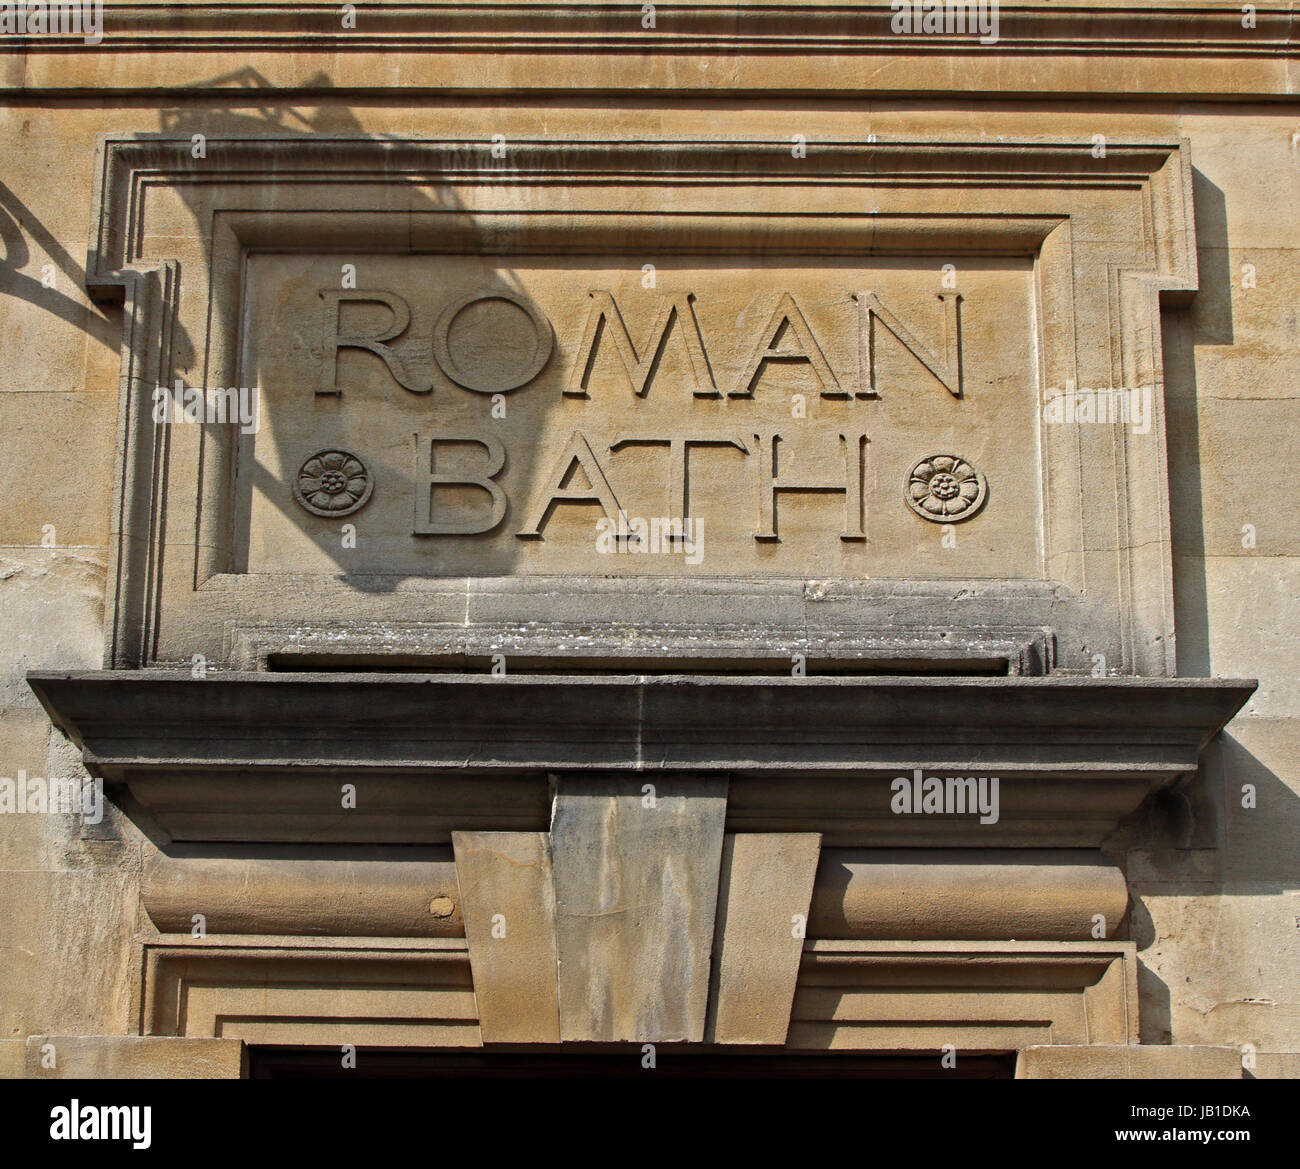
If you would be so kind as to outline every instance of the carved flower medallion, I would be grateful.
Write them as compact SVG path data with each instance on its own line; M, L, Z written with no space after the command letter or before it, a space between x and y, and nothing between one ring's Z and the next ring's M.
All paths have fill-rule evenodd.
M358 510L369 500L373 487L373 479L360 459L347 450L332 449L317 452L303 463L292 485L294 497L300 505L313 514L329 518L346 516Z
M988 490L986 477L964 459L947 454L929 456L918 461L910 470L905 491L905 498L910 508L922 518L939 523L961 522L976 515L986 502Z

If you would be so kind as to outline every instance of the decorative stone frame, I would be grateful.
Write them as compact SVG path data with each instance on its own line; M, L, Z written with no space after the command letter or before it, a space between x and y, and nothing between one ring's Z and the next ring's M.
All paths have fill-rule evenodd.
M189 138L109 135L100 142L87 283L95 298L123 300L125 318L104 665L124 669L204 657L240 668L263 668L271 655L319 653L323 644L361 656L398 652L445 660L502 652L572 659L575 633L590 657L617 657L621 628L636 626L643 657L820 655L832 644L848 658L990 659L1004 672L1083 671L1100 652L1113 672L1158 676L1175 672L1159 304L1189 297L1197 282L1188 147L1176 142L1108 142L1100 159L1090 143L977 141L810 142L804 159L776 141L512 142L507 160L493 160L488 143L369 137L207 139L205 159L193 159ZM172 383L181 328L203 355L192 380L202 385L237 385L243 257L255 249L355 249L358 230L371 250L403 252L473 251L599 249L603 240L658 252L902 255L1020 255L1035 261L1041 386L1152 386L1152 432L1135 442L1120 426L1040 427L1041 580L903 581L751 581L419 578L379 599L338 580L295 576L268 581L239 572L235 544L237 429L155 426L149 408L153 386ZM412 210L419 190L455 194L454 208ZM182 192L192 222L168 217L163 189ZM573 596L584 596L585 617L573 620ZM965 595L954 620L954 583Z
M809 942L804 949L785 1048L792 1051L883 1050L895 1053L934 1050L933 1019L944 1018L944 1041L959 1043L964 1055L1022 1049L1034 1044L1132 1044L1138 1042L1135 944L1131 942L952 943ZM235 1039L251 1044L393 1046L476 1048L493 1042L474 992L469 948L462 938L365 940L353 938L232 937L195 940L187 935L161 935L142 944L134 1009L139 1035ZM972 982L982 985L979 996L968 992Z

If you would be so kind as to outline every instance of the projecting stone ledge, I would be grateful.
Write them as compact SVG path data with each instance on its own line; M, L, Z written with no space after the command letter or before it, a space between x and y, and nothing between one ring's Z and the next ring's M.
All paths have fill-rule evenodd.
M1200 748L1246 703L1255 682L1212 679L816 676L812 677L451 675L216 673L197 681L186 671L127 670L29 674L30 683L54 722L82 748L84 763L143 825L177 841L446 844L452 831L545 831L549 826L548 774L603 772L730 777L727 831L822 833L824 846L970 847L970 818L896 814L890 786L898 776L996 777L1001 787L996 821L979 824L980 847L1095 847L1152 791L1196 770ZM357 785L356 807L340 807L339 783Z

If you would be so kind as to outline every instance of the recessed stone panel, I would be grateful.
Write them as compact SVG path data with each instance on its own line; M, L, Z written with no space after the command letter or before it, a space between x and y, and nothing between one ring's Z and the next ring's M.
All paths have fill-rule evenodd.
M341 290L337 256L255 255L249 264L241 381L261 390L260 427L240 448L238 556L249 573L358 572L412 576L559 574L898 577L1040 576L1034 299L1029 258L983 258L957 271L928 259L678 257L623 254L578 256L350 256L358 288ZM960 540L941 541L940 525L965 523ZM338 519L358 529L354 548L341 540Z

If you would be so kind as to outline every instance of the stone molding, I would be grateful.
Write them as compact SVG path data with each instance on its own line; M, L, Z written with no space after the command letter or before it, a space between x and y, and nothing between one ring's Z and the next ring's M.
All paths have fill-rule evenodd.
M1258 4L1254 29L1243 28L1239 3L1126 5L1107 0L1063 8L1033 1L1001 5L997 44L981 45L975 37L943 34L896 36L888 3L657 4L655 29L642 29L640 6L574 2L542 6L491 2L382 5L364 10L357 29L343 29L337 8L292 4L106 4L103 42L89 47L78 37L27 38L12 58L25 68L0 71L4 89L18 91L204 89L235 52L281 93L399 88L435 92L492 91L483 82L482 59L508 71L512 90L675 88L676 92L897 93L953 92L1183 94L1190 76L1197 77L1197 97L1215 93L1241 98L1293 92L1288 80L1296 53L1291 10L1282 4ZM300 62L316 56L334 73L308 81L276 60L288 51ZM1087 65L1098 57L1117 63L1117 76L1099 75ZM706 65L723 59L734 68L710 70ZM602 69L581 67L598 53ZM673 83L661 71L676 63Z
M786 1046L826 1050L937 1051L946 1043L968 1053L1019 1050L1037 1043L1136 1044L1138 1039L1137 959L1134 942L898 942L808 941L805 948Z
M762 990L791 1015L785 1040L762 1036L766 1044L794 1050L936 1052L947 1042L966 1054L1022 1050L1036 1044L1137 1045L1136 946L1131 942L1007 942L821 941L805 941L793 999L766 986ZM237 1039L249 1044L480 1047L495 1041L480 1030L469 948L459 939L397 940L392 939L189 937L164 936L144 943L139 1007L142 1035ZM718 1043L753 1043L751 1035L714 1036ZM516 1011L524 1018L538 1004L517 1000ZM653 1042L653 1023L644 1034Z
M1122 936L1129 897L1123 870L1094 854L1076 851L959 849L941 850L834 849L823 851L808 918L808 936L819 939L1016 940L1084 941L1095 934L1098 914L1104 920L1107 937Z
M146 850L142 863L140 897L149 919L161 933L188 933L200 914L205 931L215 934L402 937L463 937L464 931L456 868L449 849L388 851L371 847L361 856L329 850L298 849L289 855L246 849L228 849L218 855L193 849Z
M141 869L141 901L149 919L161 934L188 934L198 913L210 934L378 937L465 937L463 885L478 885L445 847L426 850L364 848L169 846L166 851L147 850ZM1087 940L1096 928L1094 914L1104 916L1109 936L1122 936L1129 896L1121 868L1089 852L1044 850L832 848L821 851L810 906L803 906L809 937L826 939L997 940ZM744 851L768 841L776 858L818 839L817 834L743 834ZM527 833L451 834L472 849L524 845ZM729 835L724 850L724 868L735 836ZM720 901L719 930L727 917Z
M460 1047L481 1045L467 946L463 939L381 939L212 936L202 939L170 935L146 941L141 950L136 1004L141 1035L237 1038L251 1044L303 1044Z

